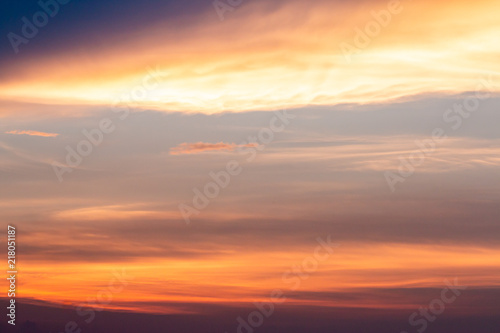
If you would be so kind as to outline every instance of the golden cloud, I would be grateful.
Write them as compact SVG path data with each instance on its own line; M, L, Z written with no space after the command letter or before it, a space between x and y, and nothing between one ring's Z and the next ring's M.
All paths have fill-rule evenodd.
M497 40L500 24L496 14L500 8L499 2L491 0L441 2L437 5L434 1L402 1L395 11L389 1L367 1L361 5L355 2L315 1L314 5L293 0L271 6L264 1L255 0L229 14L224 22L219 21L214 12L205 13L190 27L164 22L146 27L126 41L113 41L111 35L109 45L101 50L92 50L93 62L83 61L90 56L79 50L69 50L64 54L54 54L32 61L27 60L10 65L0 85L0 99L5 102L28 100L38 103L65 105L114 105L118 100L138 108L165 111L199 112L210 114L228 111L270 110L315 105L383 102L405 97L431 93L452 94L476 90L484 79L489 83L480 89L500 92L494 77L500 73L500 46ZM151 76L151 68L159 68L161 73ZM390 18L383 16L392 8Z

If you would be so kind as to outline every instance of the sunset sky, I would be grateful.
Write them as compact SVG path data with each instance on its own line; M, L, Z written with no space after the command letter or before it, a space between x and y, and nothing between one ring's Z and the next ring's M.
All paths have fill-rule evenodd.
M268 302L273 290L281 290L286 298L255 332L392 332L423 333L407 318L440 296L448 280L467 287L436 321L429 321L424 330L431 333L500 333L500 42L500 1L269 0L109 1L4 1L0 8L0 178L2 249L8 224L16 226L19 276L17 301L25 305L18 313L19 325L29 320L36 323L38 332L63 332L66 321L75 320L84 332L137 332L139 319L148 322L150 332L164 332L162 324L171 326L170 332L238 332L238 317L246 318L256 302ZM106 301L100 298L120 271L129 280ZM34 25L32 21L46 7L45 24ZM95 320L74 310L92 309L94 303ZM305 268L305 262L315 262L314 269ZM318 245L326 259L318 260Z

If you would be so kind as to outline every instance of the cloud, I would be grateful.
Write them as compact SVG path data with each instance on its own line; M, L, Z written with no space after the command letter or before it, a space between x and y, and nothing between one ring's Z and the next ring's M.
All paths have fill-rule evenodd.
M87 45L85 40L95 40L88 36L75 48L65 48L64 52L53 50L44 57L22 60L16 59L5 64L0 87L0 106L30 99L31 103L65 105L111 105L123 95L140 109L194 113L216 114L226 111L274 110L312 105L338 105L346 103L363 104L390 101L403 97L418 96L429 93L452 94L474 90L484 78L489 85L481 86L481 90L499 92L498 82L500 47L497 42L499 2L493 0L440 2L438 8L433 1L405 2L401 13L391 16L390 24L382 28L371 15L387 11L387 2L377 1L356 2L318 0L312 5L297 0L281 1L270 6L268 1L256 0L247 3L232 14L221 24L212 6L207 2L210 11L191 24L185 25L163 19L155 24L148 24L136 30L126 40L104 29L98 33L110 42L103 46ZM365 33L373 25L380 27L379 33ZM152 77L150 72L157 67L162 74ZM133 97L134 89L143 91L140 98ZM331 19L342 16L342 20Z
M226 143L222 142L216 143L209 143L199 142L197 143L183 143L178 146L171 149L170 152L171 155L194 154L210 151L233 151L238 148L247 147L254 147L258 145L252 143L244 145L237 145L233 143Z
M25 135L33 136L50 137L56 137L60 134L54 133L49 133L36 131L26 130L15 130L6 132L4 132L8 134Z

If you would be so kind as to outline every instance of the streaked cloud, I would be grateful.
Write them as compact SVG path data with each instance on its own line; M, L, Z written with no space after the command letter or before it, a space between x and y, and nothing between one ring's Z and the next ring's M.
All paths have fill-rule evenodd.
M48 137L56 137L60 134L54 133L49 133L37 131L27 130L14 130L6 132L5 131L6 134L25 135L33 136Z
M172 313L182 308L182 303L195 302L205 302L222 305L233 303L242 304L265 300L271 290L277 288L290 289L293 285L293 274L283 281L283 273L302 262L315 248L314 243L284 244L271 250L260 248L250 237L237 247L203 241L199 235L195 234L198 247L186 249L180 241L173 246L165 244L133 241L135 251L129 248L130 240L123 240L104 247L115 236L99 233L78 232L78 237L70 241L57 237L51 245L40 243L25 249L35 254L24 268L25 293L37 299L55 302L76 302L96 290L112 269L126 268L129 275L134 276L136 282L119 297L132 303L144 301L175 301L177 306L161 309L161 313ZM405 295L404 290L416 288L431 288L440 286L444 277L457 276L458 271L461 283L474 288L499 288L498 277L500 269L494 262L500 257L500 248L483 248L459 245L454 246L359 242L343 242L327 262L322 262L317 271L311 274L314 283L301 285L299 293L290 293L288 303L303 306L312 302L329 307L362 307L391 308L395 306L412 307L419 302L414 296L399 300L382 298L371 295L391 289L398 294ZM122 251L129 251L131 260L116 261L116 254ZM74 257L80 261L46 261L46 255L67 259ZM70 282L78 278L87 282L79 285ZM327 297L331 293L342 293L345 297ZM132 308L139 311L153 311L149 308ZM101 256L102 261L86 259ZM38 234L39 239L51 234ZM115 308L118 304L113 303L108 307ZM174 241L175 237L169 237L169 242ZM129 233L134 231L128 225ZM85 244L95 244L91 248ZM59 274L49 274L55 271Z
M170 149L170 155L195 154L213 151L233 151L238 148L249 147L255 147L258 145L253 143L243 145L239 145L232 143L226 143L222 142L216 143L211 143L200 142L196 143L183 143L176 147Z
M297 0L279 2L271 9L266 1L254 0L247 3L221 24L210 5L208 13L200 14L198 22L185 26L163 21L144 27L125 40L109 35L108 44L96 49L89 45L89 54L83 52L81 46L67 50L64 54L55 52L36 61L13 61L0 84L0 100L4 103L28 99L34 103L57 104L112 105L124 94L136 108L166 111L199 112L209 114L231 111L265 110L313 105L383 102L430 93L451 94L476 90L482 78L490 82L483 90L500 91L491 78L500 74L498 34L500 23L497 18L498 1L480 0L472 5L467 1L450 2L402 1L404 10L392 19L379 35L372 37L365 47L356 47L356 32L374 20L372 13L387 10L387 1L344 2L320 0L309 6ZM148 80L150 88L144 95L133 89L150 75L150 68L160 68L163 76L158 80ZM357 50L348 62L341 48L343 42L354 46ZM267 24L255 24L256 20ZM60 66L63 58L66 66ZM133 100L133 94L141 96Z

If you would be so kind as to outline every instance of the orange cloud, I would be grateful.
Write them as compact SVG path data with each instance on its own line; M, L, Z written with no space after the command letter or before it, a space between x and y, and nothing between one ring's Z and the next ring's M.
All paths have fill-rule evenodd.
M116 40L100 50L89 48L93 61L86 61L90 55L76 49L11 64L0 84L0 103L11 104L29 99L32 103L66 105L112 105L123 95L138 108L168 111L197 112L212 114L226 111L273 110L311 105L327 105L382 102L429 93L457 93L475 90L483 79L489 81L481 90L499 92L496 76L500 73L498 34L500 23L497 17L500 4L494 0L441 2L437 6L435 1L403 1L401 13L392 15L389 23L378 24L373 15L387 10L388 1L371 1L366 3L319 0L312 4L297 0L286 1L272 11L265 0L256 0L245 5L221 24L212 10L186 29L167 21L145 27L132 38L121 41ZM381 28L375 32L365 32L372 25ZM136 98L133 92L143 90L147 92ZM152 76L151 71L158 69L159 75Z
M226 143L222 142L216 143L209 143L199 142L197 143L183 143L176 147L170 149L170 154L172 155L191 154L195 154L204 152L209 151L233 151L237 148L244 147L254 147L258 145L252 143L244 145L237 145L233 143Z
M26 130L21 130L23 131L18 130L14 130L12 131L4 132L8 134L25 135L35 136L48 137L56 137L60 134L54 133L49 133L36 131Z
M500 248L480 248L472 246L429 246L409 244L342 243L327 260L318 261L317 269L311 271L309 276L300 281L300 292L305 292L309 299L297 298L293 290L294 283L299 283L298 275L291 272L292 267L302 267L304 260L314 255L315 246L298 246L282 251L257 251L253 253L229 253L207 256L175 259L149 258L145 257L139 262L101 262L59 263L40 260L30 260L23 270L25 285L23 292L25 297L65 304L77 304L102 289L103 281L108 283L113 277L113 270L120 272L125 270L126 276L135 277L122 292L114 295L112 304L100 304L103 308L162 313L182 313L182 303L199 302L205 304L240 304L258 301L264 302L272 289L279 288L287 295L287 303L297 305L315 304L333 307L400 308L413 308L419 304L417 295L406 297L402 299L374 297L379 292L392 289L396 295L408 288L442 288L444 277L453 278L460 270L459 283L471 288L498 287L498 262ZM362 293L363 297L333 299L321 297L321 293ZM136 305L141 302L159 302L167 300L174 304L164 308ZM143 247L144 253L152 253L153 247ZM115 245L115 250L128 246L120 243ZM77 279L86 280L85 284L74 284ZM80 246L85 247L88 243L81 241Z

